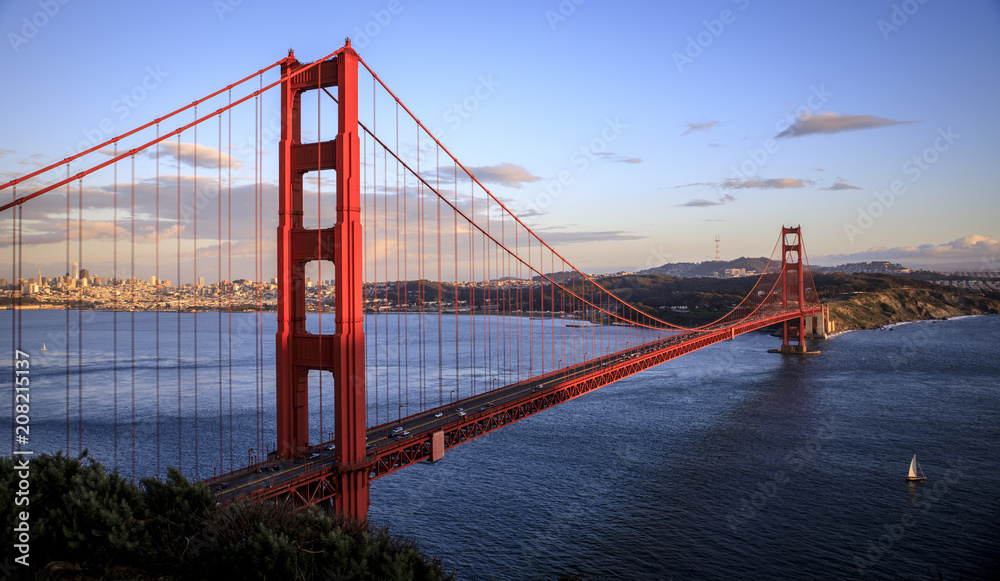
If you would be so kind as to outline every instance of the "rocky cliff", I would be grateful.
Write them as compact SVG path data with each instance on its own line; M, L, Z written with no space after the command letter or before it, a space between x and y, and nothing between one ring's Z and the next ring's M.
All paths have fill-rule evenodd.
M978 296L962 295L944 290L940 291L927 289L898 288L874 292L857 293L833 300L828 303L830 315L835 320L837 331L853 329L873 329L885 325L908 321L946 318L965 315L1000 314L1000 300Z

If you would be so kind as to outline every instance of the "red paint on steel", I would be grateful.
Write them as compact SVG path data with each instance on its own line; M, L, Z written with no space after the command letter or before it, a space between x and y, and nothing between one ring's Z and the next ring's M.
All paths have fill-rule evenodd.
M348 41L337 58L336 78L339 92L337 150L337 203L334 236L336 318L334 379L335 383L335 439L339 494L335 499L335 507L348 516L360 520L366 519L369 502L368 473L363 467L366 452L365 340L363 322L363 261L360 174L360 143L358 129L358 56Z

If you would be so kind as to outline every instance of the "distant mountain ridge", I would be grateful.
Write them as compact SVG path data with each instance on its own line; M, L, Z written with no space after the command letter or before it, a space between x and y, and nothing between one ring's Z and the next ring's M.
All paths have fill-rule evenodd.
M757 258L742 257L727 261L706 261L699 263L684 262L680 263L669 263L661 266L639 271L635 274L655 274L675 276L688 278L720 276L726 269L744 269L749 272L753 271L759 274L764 270L768 262L768 258L762 257Z
M668 275L689 278L721 276L727 269L744 269L749 273L753 271L759 274L767 267L768 259L763 257L755 258L742 257L729 261L706 261L698 263L683 262L679 263L668 263L661 266L639 271L635 274L653 274ZM811 266L812 272L831 273L839 272L850 274L861 273L902 274L910 273L911 269L898 264L887 261L872 261L866 262L841 264L833 267Z

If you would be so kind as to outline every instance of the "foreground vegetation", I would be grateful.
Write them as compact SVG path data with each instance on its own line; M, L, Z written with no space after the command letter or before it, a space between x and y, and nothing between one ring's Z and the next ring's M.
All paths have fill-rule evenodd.
M27 510L30 516L30 568L15 564L11 555L5 565L12 579L291 579L426 580L451 579L438 561L426 558L412 541L390 536L386 530L346 524L333 516L329 510L314 506L305 511L284 503L260 504L239 501L217 506L213 493L200 483L190 483L178 472L170 468L167 482L144 478L137 487L89 458L43 455L30 459L30 504L15 507L14 500L21 478L15 470L15 459L0 458L0 499L4 504L2 543L10 555L18 511Z

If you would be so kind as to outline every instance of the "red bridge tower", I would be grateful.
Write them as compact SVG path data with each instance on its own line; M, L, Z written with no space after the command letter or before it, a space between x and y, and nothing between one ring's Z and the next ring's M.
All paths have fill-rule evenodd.
M368 475L365 465L366 399L365 386L365 339L363 329L362 267L363 263L357 92L358 56L348 42L335 56L296 75L294 71L303 67L290 52L282 64L281 105L282 110L279 161L279 182L277 358L277 450L282 459L304 454L308 447L308 375L310 370L329 371L334 375L336 465L326 484L336 486L335 507L349 517L365 520L369 504ZM305 263L316 260L332 260L335 265L336 312L334 336L306 332ZM301 97L303 92L333 86L338 87L338 132L335 140L315 143L301 143ZM336 222L334 228L308 229L303 226L303 175L309 171L336 170Z

